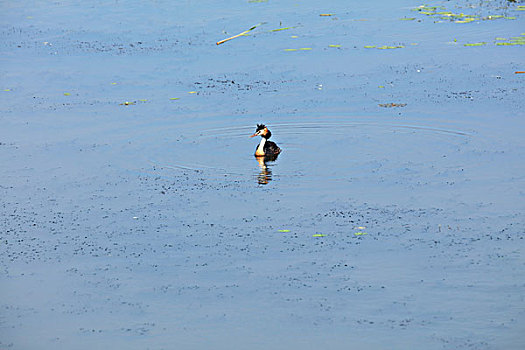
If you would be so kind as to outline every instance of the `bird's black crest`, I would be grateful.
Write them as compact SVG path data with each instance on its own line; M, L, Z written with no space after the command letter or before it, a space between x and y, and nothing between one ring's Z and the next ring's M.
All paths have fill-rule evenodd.
M267 127L263 124L257 124L256 132L260 130L264 129Z

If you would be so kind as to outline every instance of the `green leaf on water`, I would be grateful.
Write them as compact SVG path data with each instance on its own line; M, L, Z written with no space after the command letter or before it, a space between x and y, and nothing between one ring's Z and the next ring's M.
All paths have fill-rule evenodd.
M363 232L355 232L354 235L359 236L368 234L369 233Z
M463 45L465 46L481 46L486 45L486 42L479 42L477 43L467 43Z
M70 93L66 92L62 94L65 96L69 96L72 94Z
M466 18L462 20L457 20L453 22L455 23L469 23L474 21L476 19L474 18Z
M388 49L392 49L403 48L405 47L401 45L395 46L385 46L387 45L383 46L377 47L377 49L383 49L381 50Z
M270 32L276 32L280 31L287 30L295 28L296 27L284 27L286 28L281 28L270 30Z
M297 49L284 49L284 51L288 51L289 52L293 51L297 51Z
M363 47L369 49L371 48L375 48L377 46L373 45L367 45Z
M174 97L170 98L170 100L178 100L181 98L177 97Z
M340 48L341 46L342 45L334 44L330 44L329 47L336 48Z
M316 234L312 235L312 237L324 237L327 235L323 234Z
M300 48L299 50L305 51L310 50L312 50L312 48L304 47L306 48Z
M411 21L417 19L413 17L406 17L404 18L400 18L400 20L405 21Z

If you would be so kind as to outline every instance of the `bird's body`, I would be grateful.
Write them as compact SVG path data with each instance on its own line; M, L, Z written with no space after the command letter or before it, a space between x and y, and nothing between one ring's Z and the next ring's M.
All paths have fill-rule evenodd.
M276 157L281 151L277 144L269 140L271 133L267 127L263 124L258 124L255 133L250 137L261 136L261 140L255 151L255 157Z

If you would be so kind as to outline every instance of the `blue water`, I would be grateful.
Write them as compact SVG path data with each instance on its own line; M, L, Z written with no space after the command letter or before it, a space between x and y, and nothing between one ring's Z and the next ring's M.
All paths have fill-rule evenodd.
M522 349L524 345L523 257L525 165L523 94L523 45L496 45L520 41L524 29L521 5L504 1L434 1L425 5L445 7L429 11L478 16L469 24L419 12L417 1L335 2L212 1L1 2L0 125L0 349L107 348L146 349L317 349L409 349ZM266 123L283 152L275 162L260 163L252 156L258 140L249 137L258 123ZM258 25L246 35L216 46L219 41Z

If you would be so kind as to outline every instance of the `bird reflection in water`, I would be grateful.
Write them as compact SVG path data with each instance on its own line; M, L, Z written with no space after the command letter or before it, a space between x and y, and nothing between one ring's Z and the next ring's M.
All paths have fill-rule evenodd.
M270 155L272 156L255 157L259 165L260 171L257 177L258 184L263 185L265 185L269 183L272 179L272 172L270 166L266 163L275 161L277 159L278 155Z

